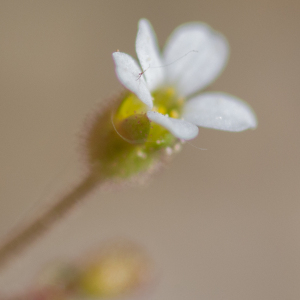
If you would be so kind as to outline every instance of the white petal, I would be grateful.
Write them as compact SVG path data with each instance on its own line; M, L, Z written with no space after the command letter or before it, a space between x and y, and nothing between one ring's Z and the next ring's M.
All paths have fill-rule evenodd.
M191 123L180 119L177 119L171 118L157 112L152 111L148 111L147 114L148 118L152 121L159 124L164 127L168 130L175 136L180 139L189 140L194 138L198 135L198 131L199 131L198 127Z
M129 90L136 94L137 97L143 102L152 110L153 104L152 97L144 79L140 74L142 72L136 61L129 55L125 53L119 52L113 52L113 58L115 63L117 76L121 83Z
M167 73L167 79L170 84L176 86L179 93L183 96L188 96L203 88L212 82L220 73L223 69L227 61L229 50L228 44L224 36L214 30L207 25L202 23L189 23L181 26L174 31L167 43L164 52L164 57Z
M257 127L257 121L254 113L250 107L243 101L230 95L222 93L205 93L195 97L187 102L184 108L183 115L184 119L197 125L200 126L222 130L229 131L242 131L248 129Z
M153 29L149 21L145 19L141 19L139 22L139 29L137 34L136 43L136 52L140 63L144 72L145 78L150 91L154 90L164 83L165 76L165 72L162 61L159 51L157 40Z

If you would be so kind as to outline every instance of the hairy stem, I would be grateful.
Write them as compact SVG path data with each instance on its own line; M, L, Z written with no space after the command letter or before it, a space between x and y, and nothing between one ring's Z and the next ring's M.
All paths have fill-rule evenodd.
M0 268L4 266L11 259L27 247L39 237L43 235L52 225L66 214L75 204L79 202L99 184L101 180L99 177L92 174L90 174L68 194L66 195L52 206L48 210L38 217L26 227L21 230L11 238L8 238L0 247Z

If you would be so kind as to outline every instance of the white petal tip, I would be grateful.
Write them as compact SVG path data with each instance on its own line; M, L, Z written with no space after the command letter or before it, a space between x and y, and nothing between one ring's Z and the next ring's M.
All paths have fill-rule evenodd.
M249 129L255 129L257 126L257 120L255 114L248 104L237 98L224 93L205 93L191 99L185 106L183 115L185 119L199 126L201 126L220 130L236 132L243 131Z
M199 131L198 127L191 123L184 120L171 118L157 112L152 111L148 111L147 114L148 118L152 121L164 127L168 130L176 137L180 139L186 140L190 140L194 138L198 135L198 131Z
M209 26L203 23L189 23L182 25L175 30L169 39L164 50L164 54L165 64L175 61L167 68L168 82L171 84L176 84L177 88L181 95L188 96L200 90L208 85L215 80L222 71L227 63L229 51L228 43L225 37L221 34L215 31ZM191 50L196 50L195 53L191 53Z
M149 90L153 91L163 84L165 77L165 72L164 68L157 68L157 66L162 66L163 64L160 53L155 33L150 22L146 19L140 19L138 26L138 31L136 41L136 52L141 66L144 71L144 76L146 80Z
M150 23L151 24L148 19L144 18L141 18L138 22L138 26L150 25L151 27Z
M126 88L132 92L137 95L137 97L151 109L153 106L153 102L152 97L144 79L141 75L141 70L136 61L129 55L125 53L119 52L112 53L113 59L115 63L117 77L124 86Z

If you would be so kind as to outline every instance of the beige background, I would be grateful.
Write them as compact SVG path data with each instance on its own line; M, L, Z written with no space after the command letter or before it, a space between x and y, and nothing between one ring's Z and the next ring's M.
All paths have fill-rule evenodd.
M110 238L125 237L143 245L156 263L158 283L148 298L152 299L293 300L300 300L300 224L299 103L300 3L295 0L244 0L128 1L6 1L0 0L0 85L1 125L0 238L15 225L28 208L44 206L69 189L83 176L85 168L81 148L85 122L101 102L121 89L115 76L111 53L117 49L135 56L134 43L139 18L146 17L152 22L161 45L176 26L189 21L205 21L228 37L231 48L231 56L227 69L210 89L228 92L245 99L256 111L259 122L258 130L238 134L202 129L194 144L209 150L201 151L188 144L169 167L153 179L148 186L115 191L95 192L85 203L0 273L0 291L5 294L15 293L27 287L45 263L56 258L76 258Z

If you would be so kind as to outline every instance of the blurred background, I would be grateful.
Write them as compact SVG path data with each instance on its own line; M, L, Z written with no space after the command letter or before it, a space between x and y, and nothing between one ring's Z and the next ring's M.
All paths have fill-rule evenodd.
M147 185L93 193L69 215L0 272L0 291L4 296L23 292L30 286L43 266L54 260L76 260L109 239L123 237L143 246L154 263L157 284L150 290L149 299L165 299L280 300L284 299L295 300L300 298L300 206L299 115L300 41L299 28L300 2L295 0L256 0L248 1L232 0L108 1L18 1L0 0L0 99L1 145L0 168L0 239L5 237L14 226L61 196L83 178L86 172L83 143L86 125L93 114L121 88L115 74L111 54L118 49L135 56L135 41L138 20L143 17L150 19L161 46L175 27L188 21L204 21L228 38L232 50L228 65L219 79L208 89L230 93L247 101L257 113L259 124L257 130L238 134L202 129L193 144L209 150L202 151L188 144L169 166L152 179Z

